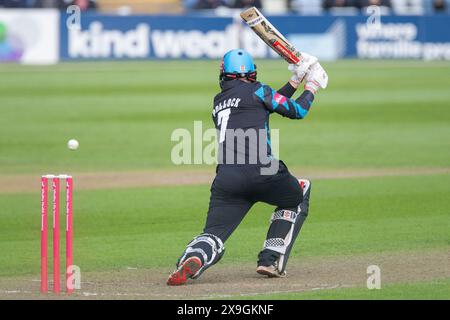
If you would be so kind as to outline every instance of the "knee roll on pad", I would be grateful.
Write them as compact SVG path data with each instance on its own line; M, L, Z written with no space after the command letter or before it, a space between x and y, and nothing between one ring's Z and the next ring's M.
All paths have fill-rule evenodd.
M193 239L187 246L182 256L177 263L177 267L188 258L192 256L200 256L202 260L203 264L196 274L191 277L194 279L198 277L209 267L213 265L219 261L224 254L225 248L221 239L216 236L211 234L203 233Z
M299 204L298 209L298 213L305 217L308 215L309 209L309 200L311 188L311 183L309 180L305 179L298 179L300 185L302 189L303 195L303 201Z

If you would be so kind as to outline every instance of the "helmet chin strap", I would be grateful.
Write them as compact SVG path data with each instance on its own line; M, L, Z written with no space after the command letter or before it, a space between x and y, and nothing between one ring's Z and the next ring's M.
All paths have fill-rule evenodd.
M254 72L248 73L246 77L246 79L250 81L251 82L255 82L256 80L257 73L255 70Z
M227 81L239 79L245 79L251 82L255 82L257 73L258 72L254 71L250 73L243 74L231 73L224 73L222 70L219 77L220 82L221 81Z

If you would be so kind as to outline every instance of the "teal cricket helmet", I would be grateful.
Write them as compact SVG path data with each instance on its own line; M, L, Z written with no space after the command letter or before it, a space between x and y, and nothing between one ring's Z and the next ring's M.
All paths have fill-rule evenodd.
M251 81L256 81L256 66L251 55L246 51L242 49L234 49L229 51L224 55L221 73L221 80L233 80L239 78L245 78Z

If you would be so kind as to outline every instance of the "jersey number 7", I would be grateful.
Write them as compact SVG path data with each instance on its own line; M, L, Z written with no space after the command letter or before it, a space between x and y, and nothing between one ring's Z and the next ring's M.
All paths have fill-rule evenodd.
M224 141L225 139L225 135L229 118L231 111L231 109L230 108L222 110L218 114L218 118L217 123L220 128L219 143L225 142Z

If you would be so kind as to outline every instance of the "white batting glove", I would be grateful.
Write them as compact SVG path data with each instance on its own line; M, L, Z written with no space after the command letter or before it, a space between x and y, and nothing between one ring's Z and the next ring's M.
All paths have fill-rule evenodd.
M288 69L290 71L294 74L293 75L290 80L297 84L298 84L303 81L307 73L307 72L312 65L318 61L316 57L303 52L301 52L302 59L301 60L298 64L289 64Z
M305 90L309 90L310 91L314 94L320 89L324 89L327 87L328 81L328 76L326 72L320 64L321 63L315 62L310 68L307 72L305 79L305 87L304 85Z

